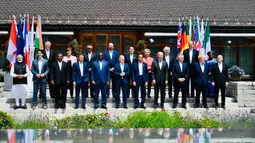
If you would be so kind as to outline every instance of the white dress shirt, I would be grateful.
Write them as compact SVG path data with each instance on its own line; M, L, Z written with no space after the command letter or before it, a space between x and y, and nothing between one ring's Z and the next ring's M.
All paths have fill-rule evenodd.
M89 61L91 60L92 52L90 53L88 53L88 57Z
M43 60L41 59L40 58L38 62L38 66L39 74L43 73L42 72L42 66Z
M159 65L161 71L162 68L162 61L159 60Z
M58 60L58 65L60 70L62 70L62 60L60 63Z
M179 67L180 65L181 72L183 72L183 66L182 68L183 63L181 62L179 62Z
M47 58L48 60L50 56L50 50L45 50Z
M130 54L130 61L132 65L133 62L133 54Z
M170 56L168 55L169 56L165 56L165 59L168 65L169 68L170 63L170 59L169 61Z
M120 64L121 72L124 72L124 64Z
M109 51L110 58L112 59L113 51Z
M100 72L101 70L102 72L102 61L99 61Z
M204 64L206 63L200 63L200 68L201 66L202 73L204 73Z
M81 78L83 75L83 62L81 63L80 61L79 63L80 70L81 74Z
M188 51L190 52L189 53L190 63L192 63L193 51L193 49L192 49Z
M139 71L139 75L143 75L143 64L144 63L140 62L138 64Z
M223 67L222 63L223 62L219 63L218 62L218 66L219 68L221 74L222 72Z

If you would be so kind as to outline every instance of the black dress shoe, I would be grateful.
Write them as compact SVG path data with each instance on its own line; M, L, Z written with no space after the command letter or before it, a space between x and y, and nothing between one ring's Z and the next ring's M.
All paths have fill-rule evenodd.
M148 94L147 98L151 98L150 94L149 96Z
M94 109L98 109L100 107L98 106L94 106Z
M175 103L172 107L172 108L176 108L177 106Z
M197 103L194 107L195 108L199 108L200 107Z
M146 109L146 106L142 105L141 106L140 108L145 109Z
M209 107L206 105L204 105L204 108L208 109Z
M74 99L74 96L71 96L72 99Z
M183 105L182 108L187 109L186 105Z
M105 106L100 107L102 108L105 109L109 109Z
M214 104L216 105L214 106L216 109L220 107L219 106L218 104Z
M127 105L124 105L124 108L127 109L128 109Z
M119 109L119 106L116 106L116 109Z
M15 105L14 108L14 110L18 109L20 107Z
M86 109L86 108L85 104L83 107L82 105L82 109Z
M221 108L226 109L225 105L222 105Z
M75 109L78 109L78 105L75 105Z
M22 109L27 109L26 103L24 106L21 106Z
M158 107L158 105L154 105L154 109L157 109Z
M134 109L137 109L138 107L139 106L135 106Z

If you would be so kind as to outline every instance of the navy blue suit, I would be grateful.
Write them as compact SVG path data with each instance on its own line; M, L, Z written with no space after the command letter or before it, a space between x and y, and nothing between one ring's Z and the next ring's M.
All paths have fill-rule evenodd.
M33 99L32 103L34 107L35 106L37 105L37 96L39 85L40 87L40 94L42 98L43 107L44 105L45 107L47 103L46 98L46 92L47 76L45 76L49 73L48 62L46 59L42 59L42 68L40 73L39 69L39 65L38 63L39 59L38 61L37 59L32 62L32 64L31 71L33 75ZM46 75L42 78L37 78L36 75L38 74L42 74Z
M110 82L110 74L109 65L107 61L103 60L102 61L102 69L100 69L100 62L98 59L96 62L95 60L92 64L91 80L95 82L95 86L94 84L95 90L95 96L94 101L95 107L98 107L99 105L98 99L99 95L99 91L101 90L102 98L102 107L106 107L106 92L107 82Z
M113 68L114 67L117 62L118 64L119 58L119 53L117 51L113 50L112 53L112 60L110 57L109 51L104 52L104 60L108 62L109 64L109 68ZM115 77L113 73L114 72L111 72L111 76L110 74L112 81L112 94L114 98L116 94L116 88L115 79L114 79ZM109 97L110 93L110 89L108 85L107 87L107 97Z
M141 105L144 105L145 101L146 94L145 83L148 82L148 75L147 64L143 62L142 63L142 75L139 75L139 63L134 63L132 69L132 82L135 82L136 83L135 90L135 107L138 107L139 105L139 97L138 99L139 91L139 87L141 87L141 96L142 102L141 100Z
M128 78L130 73L129 66L128 64L124 63L124 69L122 72L120 65L120 63L117 63L114 68L114 72L116 85L116 107L119 107L120 103L120 89L122 86L122 90L123 102L124 106L127 106L127 97L128 89L128 85L129 81L128 83L129 78ZM122 77L119 75L123 72L126 74Z
M209 65L208 63L204 63L204 72L202 72L202 67L201 69L200 63L196 62L197 63L194 63L193 73L197 73L195 74L194 75L194 81L196 89L196 101L195 106L197 106L198 107L200 103L200 95L202 91L202 95L203 105L206 106L207 106L206 96L206 92L208 84L208 78L210 70L209 69Z
M79 67L80 62L77 62L73 64L73 70L72 74L73 78L73 82L77 83L75 88L76 91L75 102L77 108L79 104L79 99L80 91L82 88L82 107L85 107L86 101L87 90L86 90L88 87L89 76L89 72L88 70L89 66L87 62L83 62L83 76L81 76L80 65Z
M173 65L172 72L174 80L174 99L173 103L175 107L176 106L178 102L178 97L180 89L181 89L182 93L182 105L185 106L186 104L186 98L188 93L187 89L188 89L187 85L188 87L189 73L189 69L188 64L183 62L182 65L182 71L179 64L179 62L177 62ZM183 82L179 82L178 79L180 78L185 78L185 81Z
M92 51L91 55L91 59L89 61L88 52L85 52L84 55L84 61L88 63L89 65L89 69L93 68L92 67L92 62L96 61L97 60L97 56L95 52L94 54ZM93 98L94 98L94 95L95 93L91 78L92 76L91 75L91 71L89 71L89 77L90 91L90 97ZM86 97L88 97L88 90L87 88L87 93Z

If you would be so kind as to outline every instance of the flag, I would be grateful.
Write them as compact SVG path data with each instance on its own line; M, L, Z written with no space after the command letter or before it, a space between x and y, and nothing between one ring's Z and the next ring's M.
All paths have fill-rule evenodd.
M180 53L178 52L182 51L180 50L181 46L181 41L182 27L181 22L179 22L178 27L177 41L177 46L176 55Z
M42 34L41 19L41 17L38 15L37 23L36 32L35 47L35 51L36 55L35 53L35 58L37 58L37 51L39 50L43 50Z
M191 38L193 42L195 40L194 36L195 38L194 34L195 36L195 30L196 22L196 18L194 17L192 21L192 30L191 28L192 32L192 35Z
M191 40L191 34L192 36L191 29L191 25L190 20L192 20L187 18L186 21L186 33L187 41L190 42Z
M13 16L11 24L10 36L8 45L7 58L11 64L14 64L16 60L17 44L17 31L16 22L14 16Z
M206 56L207 54L207 52L211 51L211 47L210 36L210 26L208 22L207 21L205 28L206 26L205 31L203 44L203 48L205 52L204 53ZM208 59L208 55L206 58Z
M192 20L190 16L189 23L189 41L192 41L192 35L193 37L192 33L193 35L192 31L193 33L192 24Z
M199 51L201 47L200 36L200 24L198 16L197 18L195 27L194 36L194 41L195 43L194 44L196 45L193 47Z
M203 55L204 53L203 49L202 46L203 48L204 34L205 34L204 27L204 22L202 18L201 24L200 33L199 40L201 43L201 45L199 51L202 52ZM202 50L203 51L201 51L201 50Z
M34 61L34 57L35 53L34 55L35 50L34 43L34 15L32 19L31 29L29 33L29 42L30 56L30 69L32 65L32 63L33 59Z
M183 21L182 26L182 31L181 42L180 53L182 54L185 49L188 49L189 45L188 47L188 43L186 33L186 26Z
M25 15L24 20L23 32L24 48L24 62L28 67L30 70L30 56L29 43L29 39L28 35L30 27L29 19L28 15L27 18Z
M22 55L24 58L24 43L23 36L22 23L21 18L20 16L18 23L17 28L18 26L18 30L17 43L17 55Z

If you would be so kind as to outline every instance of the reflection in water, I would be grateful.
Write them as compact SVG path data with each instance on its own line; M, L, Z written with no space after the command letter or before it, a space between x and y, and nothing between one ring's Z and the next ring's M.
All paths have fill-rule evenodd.
M27 143L42 142L49 143L53 142L82 143L115 143L119 142L124 143L155 143L167 142L188 143L201 143L222 142L226 143L231 141L232 142L255 142L255 129L225 129L221 128L215 129L207 129L203 128L197 129L185 129L181 128L177 129L164 128L154 129L134 129L98 129L94 130L90 129L81 129L53 130L47 130L49 129L41 130L35 130L31 129L23 130L0 130L0 142L19 143Z

